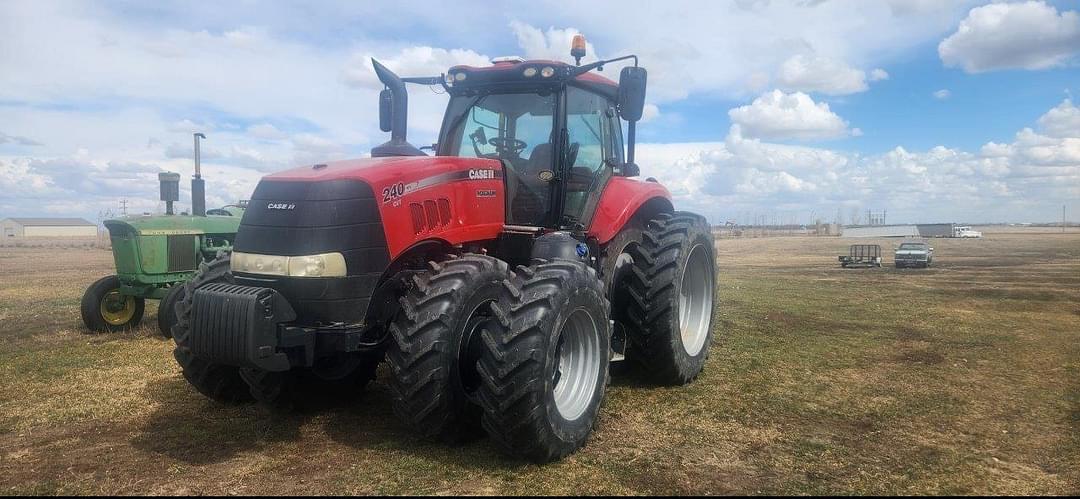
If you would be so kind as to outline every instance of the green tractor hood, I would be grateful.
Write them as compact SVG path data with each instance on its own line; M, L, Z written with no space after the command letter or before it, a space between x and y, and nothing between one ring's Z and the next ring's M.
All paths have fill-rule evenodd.
M177 215L167 216L158 215L154 216L133 216L103 221L105 226L112 234L117 231L133 232L145 236L190 235L235 233L240 222L241 216L211 216L201 217Z
M176 215L159 215L155 216L134 216L108 220L102 222L109 231L116 268L124 289L133 294L155 297L170 285L186 280L198 267L199 263L214 258L218 251L230 249L241 220L241 216L220 216L214 215L203 217Z

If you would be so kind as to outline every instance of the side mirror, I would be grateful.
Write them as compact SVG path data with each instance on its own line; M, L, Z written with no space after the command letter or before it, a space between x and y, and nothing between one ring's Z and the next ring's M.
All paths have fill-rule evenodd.
M644 110L647 78L647 71L642 67L627 67L621 70L617 99L620 117L628 121L635 122L641 119Z
M384 132L390 132L392 129L392 114L393 116L392 105L393 101L391 91L388 89L383 89L379 95L379 117L380 129Z

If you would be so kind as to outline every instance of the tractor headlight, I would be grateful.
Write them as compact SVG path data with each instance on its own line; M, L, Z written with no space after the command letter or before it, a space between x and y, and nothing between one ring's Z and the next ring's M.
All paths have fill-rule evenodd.
M340 277L347 275L347 268L343 255L339 253L329 253L301 256L280 256L233 252L231 259L231 271L238 272L269 275L300 277Z
M240 272L284 276L288 275L288 257L284 256L267 255L233 252L231 258L231 270L235 272Z
M299 277L337 277L346 275L346 264L343 255L339 253L328 253L316 255L289 257L288 266L290 276Z

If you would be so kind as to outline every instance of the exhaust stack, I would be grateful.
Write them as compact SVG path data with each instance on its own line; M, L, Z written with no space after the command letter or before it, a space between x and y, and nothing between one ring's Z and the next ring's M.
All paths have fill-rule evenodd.
M424 153L406 141L408 98L404 80L373 58L372 63L377 76L386 88L380 94L379 110L380 114L380 124L383 131L391 131L391 137L389 141L372 149L370 154L374 157L397 156L424 156Z
M205 199L205 185L204 181L201 177L200 142L200 138L204 139L207 137L202 133L194 133L194 154L195 172L191 182L192 208L192 216L206 216Z

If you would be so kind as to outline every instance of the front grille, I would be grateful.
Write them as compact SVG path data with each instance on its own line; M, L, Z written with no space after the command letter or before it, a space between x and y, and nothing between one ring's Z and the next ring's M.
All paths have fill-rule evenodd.
M307 324L330 322L362 322L379 279L390 264L389 251L380 211L380 200L368 184L359 180L287 181L266 179L260 182L243 217L233 246L235 251L259 254L291 256L337 252L344 256L349 275L341 278L272 278L268 276L237 276L238 282L246 278L249 284L274 288L293 305L301 321Z
M168 255L168 272L181 272L195 270L197 266L196 257L196 235L173 235L167 237Z

